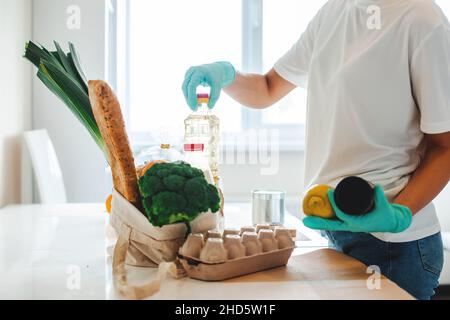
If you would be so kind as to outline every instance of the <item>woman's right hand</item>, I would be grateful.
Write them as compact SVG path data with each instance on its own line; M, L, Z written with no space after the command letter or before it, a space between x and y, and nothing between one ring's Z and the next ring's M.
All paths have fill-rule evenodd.
M215 62L215 63L192 67L187 71L182 88L185 98L190 108L194 111L196 111L198 107L197 98L197 87L201 85L206 86L211 88L210 99L208 106L211 110L215 106L220 96L222 89L232 84L236 78L236 71L232 64L228 62Z

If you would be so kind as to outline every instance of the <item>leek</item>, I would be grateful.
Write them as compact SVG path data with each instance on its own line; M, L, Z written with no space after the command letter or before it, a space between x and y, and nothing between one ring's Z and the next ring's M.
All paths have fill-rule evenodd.
M57 42L54 42L56 51L50 51L42 46L39 46L30 41L26 43L24 57L38 68L37 75L43 84L67 106L88 131L108 161L106 146L94 117L89 99L88 86L87 80L82 68L78 54L73 44L69 42L69 52L66 54Z

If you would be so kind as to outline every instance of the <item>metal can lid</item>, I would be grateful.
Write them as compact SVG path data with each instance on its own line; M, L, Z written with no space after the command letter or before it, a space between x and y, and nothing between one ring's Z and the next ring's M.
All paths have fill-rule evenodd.
M271 200L280 200L285 199L286 195L286 191L268 190L253 190L252 192L252 196L254 199Z

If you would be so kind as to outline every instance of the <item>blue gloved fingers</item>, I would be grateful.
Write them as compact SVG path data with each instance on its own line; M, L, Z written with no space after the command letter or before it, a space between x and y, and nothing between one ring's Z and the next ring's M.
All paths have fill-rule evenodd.
M194 72L187 86L188 97L187 100L189 107L194 111L198 110L198 106L197 89L204 81L204 79L203 74L198 72Z
M384 192L384 191L380 185L376 185L374 190L375 196L375 210L389 207L390 205L390 204Z
M212 109L215 105L220 97L222 88L233 83L236 78L236 71L230 62L217 62L215 63L203 65L190 68L186 73L182 88L187 103L191 109L195 111L198 109L197 96L197 87L201 85L207 87L211 87L210 100L207 106Z
M221 87L219 83L212 83L211 86L210 99L208 104L208 108L213 109L220 97L222 88Z
M317 230L336 231L347 231L343 222L337 220L325 219L317 217L307 217L303 219L303 224L307 227L311 229Z
M393 204L392 207L395 212L398 216L397 221L397 226L393 232L395 233L399 233L404 231L408 229L411 225L413 220L413 215L410 209L404 206L396 204Z
M402 232L409 228L412 222L412 213L407 207L395 204L390 204L381 186L377 185L374 190L375 194L375 207L373 211L363 216L355 216L349 215L341 211L337 206L334 199L334 191L330 189L327 194L331 205L336 214L337 218L341 220L342 226L337 230L341 231L362 232L370 233L375 232L382 232L397 233ZM305 222L309 224L313 223L311 227L321 227L325 230L334 231L334 226L327 227L323 222Z
M196 68L192 67L186 72L184 80L182 87L182 90L186 100L186 103L188 100L188 86L191 80L192 75L193 75L195 69Z

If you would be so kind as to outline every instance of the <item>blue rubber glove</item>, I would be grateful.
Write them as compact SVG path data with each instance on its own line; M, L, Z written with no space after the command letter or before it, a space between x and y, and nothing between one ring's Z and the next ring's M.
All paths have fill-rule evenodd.
M309 228L318 230L335 231L343 231L359 233L399 233L404 231L409 228L412 222L412 213L410 209L404 206L389 203L381 187L376 185L375 190L375 209L371 212L363 216L352 216L345 213L338 209L334 200L334 191L329 189L328 197L338 219L333 220L316 217L306 217L303 221L304 225Z
M184 95L189 106L194 111L196 111L198 107L197 100L197 87L201 85L207 87L211 87L210 100L208 106L211 110L215 106L220 96L222 89L233 83L236 77L236 71L230 62L216 62L215 63L192 67L187 71L182 88Z

